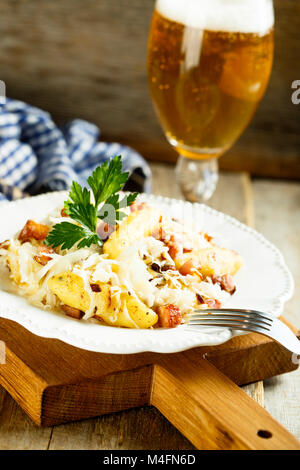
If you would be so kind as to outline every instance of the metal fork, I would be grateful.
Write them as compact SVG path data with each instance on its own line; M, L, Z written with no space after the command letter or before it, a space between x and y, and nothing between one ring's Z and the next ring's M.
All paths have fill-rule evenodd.
M259 333L269 337L273 339L282 345L287 349L296 355L300 355L300 342L288 327L283 322L269 314L254 310L221 308L223 309L207 309L197 310L187 316L188 320L187 328L190 329L198 325L207 326L226 327L235 330L242 330Z

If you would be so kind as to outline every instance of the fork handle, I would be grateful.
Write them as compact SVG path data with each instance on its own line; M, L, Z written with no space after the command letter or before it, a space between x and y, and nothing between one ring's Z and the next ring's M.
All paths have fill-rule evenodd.
M182 353L173 360L168 357L161 360L155 368L151 403L199 449L266 450L300 450L300 442L283 427L263 408L253 400L241 389L205 359L199 359L194 363Z

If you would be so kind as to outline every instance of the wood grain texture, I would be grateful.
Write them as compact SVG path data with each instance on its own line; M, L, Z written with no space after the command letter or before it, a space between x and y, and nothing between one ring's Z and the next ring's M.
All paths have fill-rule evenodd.
M194 447L155 407L145 407L108 415L93 419L61 425L54 428L49 443L49 450L76 450L78 449L89 450L99 449L104 450L138 450L142 449L165 450L173 449L182 450L194 449ZM38 433L40 429L35 430Z
M243 387L244 392L254 400L261 406L264 407L264 384L263 380L258 382L252 383L247 385Z
M99 354L81 350L56 340L37 337L12 321L0 319L0 336L6 344L7 354L7 363L0 366L0 382L38 425L49 426L146 405L155 405L198 449L249 449L300 448L300 443L260 407L234 384L242 384L295 369L296 365L292 364L290 354L271 340L254 334L234 338L226 343L217 347L203 347L167 356L163 354L148 353L128 355ZM261 428L272 433L272 439L262 441L256 434ZM240 425L252 413L253 419L252 431L248 425ZM265 357L274 358L266 362ZM229 375L230 379L219 371Z
M175 161L176 155L164 138L151 104L146 82L146 50L149 27L154 4L154 0L69 0L52 1L42 0L2 0L1 5L0 29L1 41L0 48L1 74L0 78L6 82L8 95L26 101L50 111L59 123L76 117L88 119L101 126L105 138L131 144L150 159ZM299 35L300 19L300 5L298 0L275 0L277 22L274 70L267 93L251 125L235 146L220 161L224 169L249 171L253 174L292 178L300 178L300 118L300 107L291 103L291 83L300 77Z
M149 449L160 450L179 449L186 450L194 448L190 442L157 410L151 406L102 416L98 418L58 426L54 428L49 427L45 428L37 427L4 389L0 387L0 450L8 450L12 449L23 450L96 450L115 449L124 450Z
M166 357L162 366L156 367L152 402L177 428L182 431L199 450L216 450L220 449L229 450L268 450L275 450L300 449L300 443L276 423L268 413L245 394L242 390L205 360L200 361L197 369L185 354L181 354L177 361L169 361ZM266 439L259 436L262 431L268 434L270 438ZM222 390L222 394L214 394L213 390Z
M26 450L44 450L48 448L52 432L52 428L37 428L36 426L25 413L19 405L15 402L4 388L0 387L0 450L7 450L15 449Z
M299 306L300 302L300 247L299 243L300 225L300 185L295 183L255 180L253 184L256 221L257 228L281 250L293 275L295 283L295 290L293 298L286 305L285 316L299 328L300 324ZM275 418L285 425L300 440L299 400L300 370L292 373L265 381L265 406Z

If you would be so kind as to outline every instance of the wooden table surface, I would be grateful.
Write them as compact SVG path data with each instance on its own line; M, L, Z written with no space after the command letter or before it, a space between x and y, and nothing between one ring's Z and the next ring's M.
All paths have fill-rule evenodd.
M149 407L131 410L84 421L59 426L52 428L38 428L32 423L19 406L15 403L4 389L0 387L0 449L141 449L193 449L193 447L156 409ZM300 329L300 318L297 308L300 302L300 256L299 245L300 223L300 184L291 182L263 180L251 180L246 173L222 173L218 188L209 205L229 214L259 230L282 251L295 279L296 288L294 298L286 304L285 317ZM282 424L300 440L300 406L299 401L300 375L298 371L244 387L244 390L261 404ZM154 193L181 199L181 195L175 183L173 166L152 164Z

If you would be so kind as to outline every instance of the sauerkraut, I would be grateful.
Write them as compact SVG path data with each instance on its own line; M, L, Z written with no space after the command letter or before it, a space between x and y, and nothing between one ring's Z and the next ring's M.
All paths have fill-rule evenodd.
M222 276L231 276L232 271L218 272L218 259L215 255L215 245L205 233L197 233L182 226L180 222L172 220L162 213L159 224L152 232L136 237L130 237L131 243L127 246L115 257L103 252L95 245L88 248L65 250L44 248L44 241L33 238L25 242L19 239L19 233L14 237L0 246L0 258L4 267L8 269L11 282L16 286L20 295L26 296L30 303L47 310L60 311L64 303L74 310L78 307L72 302L66 303L63 296L49 287L49 280L63 273L72 273L82 279L86 300L86 307L81 316L84 320L95 319L116 326L140 327L136 319L131 313L129 306L134 298L135 305L139 306L145 315L157 311L160 306L171 306L177 309L180 314L177 324L183 321L186 315L195 309L220 306L226 303L231 294L220 280ZM67 220L74 223L71 219L61 216L60 206L42 222L50 228L55 224ZM99 311L99 292L103 291L103 286L109 286L109 314ZM203 274L200 257L211 249L213 271L211 275ZM114 232L113 238L123 228L124 220ZM159 314L156 323L147 326L161 326ZM145 208L136 209L136 214ZM126 229L130 231L130 223Z

